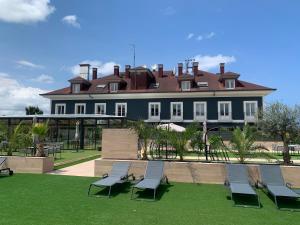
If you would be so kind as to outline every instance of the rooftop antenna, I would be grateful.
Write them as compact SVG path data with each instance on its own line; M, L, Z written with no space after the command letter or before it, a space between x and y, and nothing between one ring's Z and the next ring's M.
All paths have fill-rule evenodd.
M186 69L186 73L188 73L188 69L192 68L192 66L190 66L190 63L195 61L195 59L193 58L188 58L184 60L185 62Z
M133 49L133 67L135 68L136 55L135 50L136 49L135 44L130 44L130 45Z

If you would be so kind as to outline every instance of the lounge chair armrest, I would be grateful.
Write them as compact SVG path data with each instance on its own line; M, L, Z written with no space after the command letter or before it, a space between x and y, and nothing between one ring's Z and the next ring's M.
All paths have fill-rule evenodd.
M225 180L224 182L224 186L227 186L227 188L230 184L228 180Z
M265 184L259 180L256 181L256 186L261 188L266 186L265 185Z
M135 177L133 173L132 173L128 175L127 178L132 177L133 182L135 179Z
M108 173L106 173L102 175L102 178L104 178L108 177Z
M292 184L290 183L286 183L286 186L291 189L292 188Z
M257 187L257 182L252 181L254 180L248 179L248 181L250 185L251 186L253 187Z

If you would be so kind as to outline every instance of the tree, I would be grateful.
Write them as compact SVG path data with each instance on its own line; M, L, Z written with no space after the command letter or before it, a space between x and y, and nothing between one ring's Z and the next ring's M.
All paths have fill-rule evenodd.
M43 113L43 111L37 106L29 106L25 108L26 114L27 115L42 115Z
M37 123L33 124L32 129L32 134L35 135L36 135L38 143L37 144L37 149L36 156L41 157L45 157L44 148L44 142L46 137L48 133L49 128L48 127L48 121L45 123Z
M151 126L147 123L142 120L138 120L140 121L134 122L131 125L131 129L133 129L137 134L139 138L139 142L144 151L143 151L142 155L142 159L144 160L148 159L147 152L148 154L148 145L153 132L153 127Z
M300 131L300 110L299 106L291 107L281 103L277 102L267 106L262 112L261 118L258 124L263 133L271 137L276 138L280 137L282 142L284 146L283 155L284 164L291 164L289 149L288 145L294 142L299 137Z

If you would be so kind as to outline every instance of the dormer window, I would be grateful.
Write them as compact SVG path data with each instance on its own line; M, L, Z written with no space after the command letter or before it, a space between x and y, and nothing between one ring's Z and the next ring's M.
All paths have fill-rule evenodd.
M72 93L79 93L80 91L81 85L79 84L72 84Z
M191 82L189 81L181 81L181 90L184 91L190 91L191 87Z
M234 89L235 87L235 81L236 83L235 79L226 79L225 82L225 88L228 89Z
M110 83L110 92L112 93L117 92L119 88L119 84L117 83Z

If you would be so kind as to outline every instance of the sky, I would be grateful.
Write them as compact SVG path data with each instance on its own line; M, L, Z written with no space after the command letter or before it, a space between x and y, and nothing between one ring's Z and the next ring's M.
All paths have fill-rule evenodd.
M125 64L133 64L133 43L136 47L136 65L145 65L151 68L160 63L164 64L164 68L171 70L186 59L192 58L199 62L199 69L215 72L219 71L218 64L225 61L225 70L240 73L240 79L278 89L264 100L268 103L279 101L291 105L300 104L299 90L300 78L300 28L300 1L294 0L256 0L250 1L226 0L182 0L164 1L112 0L108 1L100 0L0 0L0 115L24 114L27 105L37 105L49 114L49 100L41 98L38 94L68 86L68 80L78 73L78 64L84 62L97 67L101 77L113 71L113 65L118 64L123 70Z

